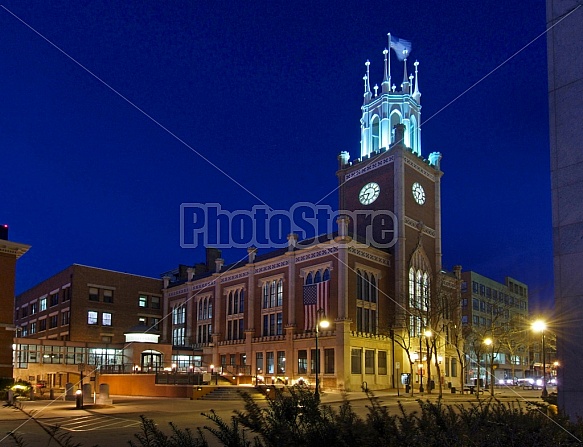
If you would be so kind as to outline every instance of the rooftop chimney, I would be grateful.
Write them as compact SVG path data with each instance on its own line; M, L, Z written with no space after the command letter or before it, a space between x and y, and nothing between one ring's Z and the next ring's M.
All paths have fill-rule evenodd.
M7 224L3 224L1 225L0 226L0 239L3 240L8 240L8 226Z

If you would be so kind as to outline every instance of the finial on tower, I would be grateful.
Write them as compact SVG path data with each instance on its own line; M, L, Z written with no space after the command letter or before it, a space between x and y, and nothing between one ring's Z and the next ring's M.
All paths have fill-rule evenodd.
M413 96L416 101L419 102L421 95L418 84L418 70L419 62L417 61L416 60L414 64L415 68L415 86Z
M371 99L370 80L369 82L370 76L370 69L369 71L370 62L368 59L365 64L366 68L366 73L363 79L365 82L365 90L364 94L365 102L369 101Z
M402 87L403 93L409 93L409 82L407 74L407 58L405 57L403 61L404 63L404 75Z
M382 92L387 94L390 90L391 79L390 76L390 56L389 51L386 47L383 52L384 58L384 75L382 84Z

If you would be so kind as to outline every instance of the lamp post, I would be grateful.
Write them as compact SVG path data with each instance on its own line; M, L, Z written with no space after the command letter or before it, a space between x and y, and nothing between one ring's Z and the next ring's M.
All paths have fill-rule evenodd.
M544 398L548 396L548 393L546 385L546 366L545 343L545 337L546 323L541 320L536 320L532 325L532 329L537 332L542 332L542 352L543 374L543 387L541 395Z
M490 392L493 397L494 393L494 373L493 369L494 353L494 343L492 339L492 338L487 337L489 338L484 339L484 344L489 347L491 347L490 371ZM488 380L488 374L486 374L486 380Z
M320 364L318 343L319 333L319 329L320 325L324 329L329 327L329 321L325 320L320 320L320 314L324 313L324 309L320 309L317 311L317 315L315 331L315 389L314 396L317 402L320 398L319 385L319 368Z
M426 356L427 366L426 370L428 374L427 383L428 391L430 394L432 390L430 374L430 362L431 360L429 344L428 340L434 335L430 329L426 329L423 333L426 339Z

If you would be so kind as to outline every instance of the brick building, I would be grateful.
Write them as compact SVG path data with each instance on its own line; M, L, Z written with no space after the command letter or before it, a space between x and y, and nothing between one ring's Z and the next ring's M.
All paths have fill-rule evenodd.
M19 258L29 250L30 246L23 244L8 241L8 225L0 225L0 309L3 309L0 313L0 379L11 379L13 375L12 350L13 338L16 332L13 320L15 285L16 263Z
M14 311L14 322L18 330L15 356L16 376L34 381L48 381L50 386L63 386L65 381L71 380L68 374L79 371L79 365L88 365L89 371L99 366L102 371L113 371L130 370L141 361L138 353L125 346L127 335L142 325L144 331L156 335L162 315L161 292L162 280L92 267L74 264L16 297Z
M459 275L443 273L441 259L441 154L434 152L426 158L422 156L420 132L420 98L417 62L414 77L405 75L400 92L391 85L390 54L385 50L384 77L380 90L371 93L369 66L367 61L362 111L360 157L351 162L347 151L340 154L338 172L339 206L338 235L322 238L319 244L298 243L295 235L289 234L289 248L259 256L251 246L246 262L227 266L215 255L208 257L204 268L183 266L165 277L163 339L174 346L173 362L184 367L194 362L209 368L218 368L230 375L251 375L265 381L314 381L316 371L322 372L322 386L355 391L365 385L372 389L395 387L399 382L401 373L410 373L423 380L459 385L456 353L448 336L448 326L459 322ZM316 332L316 319L327 319L330 328ZM448 302L448 316L439 302L447 292L454 298ZM407 74L407 60L399 57Z

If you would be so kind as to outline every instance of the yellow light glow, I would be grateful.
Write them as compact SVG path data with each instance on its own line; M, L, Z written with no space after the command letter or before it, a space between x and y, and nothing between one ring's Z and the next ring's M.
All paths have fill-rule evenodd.
M425 330L424 333L425 336L429 338L429 337L433 337L431 336L433 335L431 330Z
M319 322L319 325L320 327L325 329L329 327L330 326L330 322L327 320L323 320Z
M537 332L541 332L545 330L546 330L547 326L546 327L546 322L542 320L537 320L532 323L532 329Z
M484 339L484 344L486 344L488 346L492 345L493 341L492 339L488 337L489 338Z

